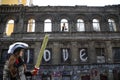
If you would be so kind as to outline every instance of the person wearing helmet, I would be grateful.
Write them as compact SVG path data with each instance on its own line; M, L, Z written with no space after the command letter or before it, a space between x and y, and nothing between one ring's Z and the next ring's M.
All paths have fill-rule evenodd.
M8 60L6 62L4 66L3 75L3 80L26 80L26 77L25 72L28 76L28 74L32 75L36 75L38 71L38 70L35 69L35 70L30 71L26 73L26 63L25 65L24 61L22 57L25 49L28 48L28 44L20 42L17 42L11 45L10 46L8 52L9 55L10 53L10 56Z

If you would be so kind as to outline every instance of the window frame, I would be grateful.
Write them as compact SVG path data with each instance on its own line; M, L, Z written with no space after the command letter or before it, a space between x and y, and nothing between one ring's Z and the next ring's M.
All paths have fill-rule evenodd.
M109 30L112 31L117 31L117 29L116 24L114 19L110 18L108 20Z
M94 18L92 21L93 30L96 31L100 31L100 23L99 19Z
M45 19L44 22L44 32L52 32L52 20L50 19Z
M27 32L35 32L35 19L32 19L32 18L28 20L27 28Z
M4 36L9 36L7 37L11 36L11 35L14 31L14 29L15 21L13 19L9 19L6 24L6 27L4 32ZM11 27L12 27L12 28L11 29Z
M86 31L85 30L85 24L83 19L77 19L77 31L82 32Z
M68 20L64 18L65 19L61 19L60 24L60 30L63 32L68 32L69 30L69 25ZM64 30L63 28L64 26Z

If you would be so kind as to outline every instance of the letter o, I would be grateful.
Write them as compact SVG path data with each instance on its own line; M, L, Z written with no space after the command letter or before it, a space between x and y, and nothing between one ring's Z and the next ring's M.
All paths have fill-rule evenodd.
M51 52L49 50L45 50L44 52L44 56L43 57L46 62L48 62L51 58Z

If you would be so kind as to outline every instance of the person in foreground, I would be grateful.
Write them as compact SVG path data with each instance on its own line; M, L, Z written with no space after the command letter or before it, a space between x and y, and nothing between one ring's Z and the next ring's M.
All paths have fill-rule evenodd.
M26 64L25 65L24 61L22 57L24 53L24 51L27 47L28 49L28 44L21 42L17 42L9 46L8 54L10 55L10 56L6 62L4 66L3 73L3 80L26 80L26 76L32 76L37 75L39 69L37 68L35 68L31 71L27 71Z

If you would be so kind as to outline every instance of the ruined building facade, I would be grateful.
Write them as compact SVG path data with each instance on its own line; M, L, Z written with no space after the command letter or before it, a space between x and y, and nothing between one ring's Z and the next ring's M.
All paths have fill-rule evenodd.
M41 62L39 73L35 78L36 78L36 80L68 80L119 80L120 68L120 13L120 5L114 5L101 7L79 6L33 6L13 5L10 6L6 5L1 5L0 8L0 78L2 78L2 72L4 63L7 58L7 51L9 47L9 45L15 42L24 42L29 44L29 50L26 51L24 57L26 64L27 62L28 69L32 69L36 62L37 57L45 34L49 34L49 42L48 42L46 50L44 52L43 58Z

